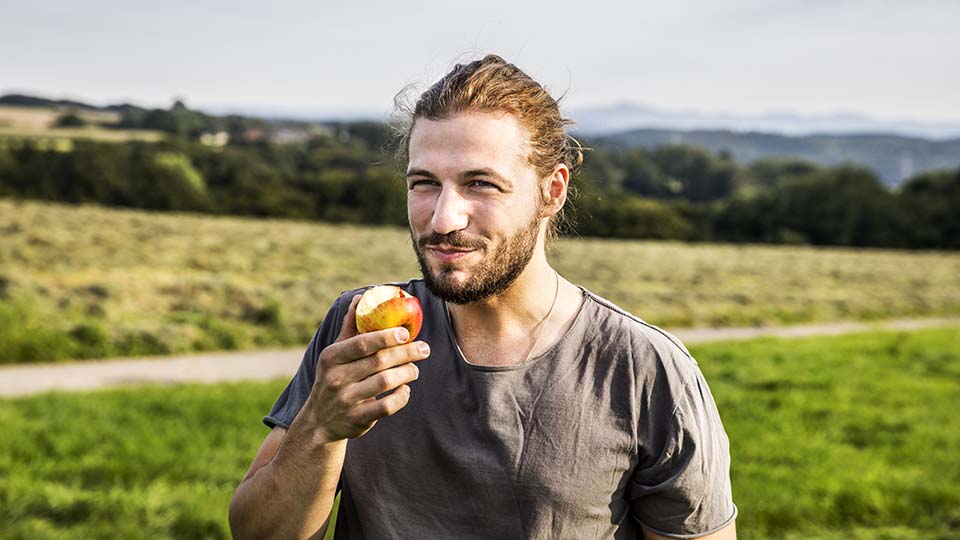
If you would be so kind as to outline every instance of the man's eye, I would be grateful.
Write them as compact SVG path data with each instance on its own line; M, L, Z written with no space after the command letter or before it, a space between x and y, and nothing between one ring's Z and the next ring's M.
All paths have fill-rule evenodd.
M472 183L473 186L481 188L491 188L498 189L498 186L492 183L486 181L480 180L474 180Z
M432 186L436 184L436 182L432 180L422 179L415 180L410 180L408 184L408 189L412 190L418 188L424 188Z

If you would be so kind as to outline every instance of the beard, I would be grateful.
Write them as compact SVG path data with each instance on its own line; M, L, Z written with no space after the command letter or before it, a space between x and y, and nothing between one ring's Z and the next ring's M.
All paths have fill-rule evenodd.
M445 235L432 233L416 238L411 229L411 240L427 289L436 296L445 301L457 304L467 304L480 301L505 291L519 276L529 263L535 250L540 220L535 216L530 223L504 242L495 252L490 253L488 249L489 242L479 239L474 240L467 237L459 230ZM444 244L459 248L483 250L487 256L481 261L465 283L456 283L452 276L457 269L455 265L442 264L436 274L431 271L425 253L426 245Z

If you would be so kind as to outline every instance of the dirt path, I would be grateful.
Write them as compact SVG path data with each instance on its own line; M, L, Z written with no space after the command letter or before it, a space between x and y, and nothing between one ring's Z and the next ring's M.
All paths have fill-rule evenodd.
M302 348L289 349L130 359L120 359L50 364L36 364L0 367L0 396L9 397L52 391L86 390L125 385L150 383L154 384L207 383L247 380L266 380L291 377L299 365L303 352ZM939 318L883 321L874 323L847 322L781 327L708 328L704 329L668 329L688 345L714 341L742 340L765 336L785 338L843 334L871 330L907 330L945 326L960 326L960 318Z

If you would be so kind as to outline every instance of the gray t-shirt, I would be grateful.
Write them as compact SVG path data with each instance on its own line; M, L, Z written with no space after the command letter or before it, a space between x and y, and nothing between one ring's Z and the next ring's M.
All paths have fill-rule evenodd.
M584 301L570 329L550 350L518 366L486 367L469 364L459 351L444 304L427 290L421 279L397 284L420 299L425 315L419 339L431 344L431 357L419 362L420 377L412 383L409 404L393 416L383 419L363 437L349 440L341 480L341 501L336 530L337 539L475 538L479 539L572 538L641 538L639 523L662 535L678 538L698 537L726 526L737 515L730 489L728 441L712 396L696 362L678 340L584 289ZM307 349L299 370L263 422L270 426L289 427L311 391L319 352L336 338L351 297L361 290L343 293L334 304Z

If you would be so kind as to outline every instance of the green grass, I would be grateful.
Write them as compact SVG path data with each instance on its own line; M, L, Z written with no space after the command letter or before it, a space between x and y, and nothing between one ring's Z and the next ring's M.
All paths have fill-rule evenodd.
M169 388L156 387L89 394L45 395L0 403L0 516L0 538L8 539L229 538L225 512L231 495L266 431L258 421L282 387L281 383Z
M960 537L960 419L955 412L960 399L960 331L951 329L910 333L882 333L792 342L769 340L693 347L717 399L732 442L734 490L743 515L743 538L833 539L854 538L943 540Z
M741 540L779 539L944 540L960 537L960 420L955 411L960 399L960 332L950 329L902 333L888 332L792 341L770 340L697 346L693 350L710 383L732 443L734 497L741 511L737 526ZM281 382L116 390L90 394L52 394L0 402L0 524L0 539L229 538L226 511L233 491L267 431L259 422L285 384Z
M349 226L281 220L261 220L77 207L0 199L0 363L300 345L309 339L333 299L344 289L420 276L405 229ZM960 315L960 253L720 245L580 239L560 241L551 248L549 257L562 274L649 321L664 326L717 326L783 324L833 320Z

